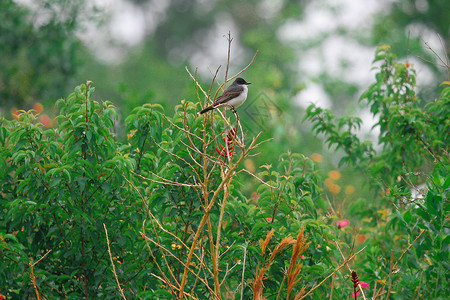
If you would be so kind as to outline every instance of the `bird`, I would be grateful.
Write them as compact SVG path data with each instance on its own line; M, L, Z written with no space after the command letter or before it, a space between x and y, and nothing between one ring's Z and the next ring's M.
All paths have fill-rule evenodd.
M220 96L216 98L215 102L211 105L199 112L199 114L203 114L218 107L219 105L223 104L227 104L231 106L233 110L237 107L244 103L247 97L248 93L248 85L252 83L246 82L242 77L238 77Z

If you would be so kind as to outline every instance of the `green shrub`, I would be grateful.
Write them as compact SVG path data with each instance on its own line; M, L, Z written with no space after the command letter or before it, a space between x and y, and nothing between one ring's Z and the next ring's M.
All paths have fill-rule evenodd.
M213 298L242 299L293 299L335 297L343 299L362 292L368 297L406 299L417 298L444 299L447 294L449 236L448 201L449 87L444 88L439 99L423 106L415 95L415 74L410 65L398 63L385 45L377 50L376 61L382 62L375 82L362 96L378 119L380 148L359 138L355 133L362 121L354 116L337 118L329 111L313 106L308 109L306 119L311 120L317 133L323 134L328 145L345 150L341 162L351 165L365 177L374 199L359 199L350 204L351 225L341 221L334 207L336 199L329 200L316 164L304 155L289 152L281 155L276 165L262 165L256 175L245 168L243 162L261 148L260 136L245 136L236 115L216 112L199 117L200 102L181 101L171 117L159 105L148 104L135 108L123 123L118 122L116 108L110 103L91 100L94 89L90 82L77 88L67 98L58 101L57 126L49 129L38 123L35 111L23 111L16 119L9 121L1 116L0 147L1 225L0 292L10 298L80 298L209 299ZM251 197L242 193L241 189L254 179L258 184ZM124 126L127 134L123 141L117 136Z

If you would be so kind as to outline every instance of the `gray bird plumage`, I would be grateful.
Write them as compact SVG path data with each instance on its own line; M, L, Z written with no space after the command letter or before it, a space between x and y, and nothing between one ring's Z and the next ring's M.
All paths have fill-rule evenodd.
M217 97L215 102L211 105L199 112L199 114L204 114L204 113L214 109L220 105L226 103L230 105L234 108L244 103L247 97L248 89L247 85L251 84L250 82L246 82L242 77L238 77L219 97Z

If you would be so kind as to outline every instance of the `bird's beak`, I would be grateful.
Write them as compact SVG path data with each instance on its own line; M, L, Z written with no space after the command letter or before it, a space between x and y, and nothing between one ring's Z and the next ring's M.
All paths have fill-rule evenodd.
M247 82L246 85L250 85L251 83L252 82Z

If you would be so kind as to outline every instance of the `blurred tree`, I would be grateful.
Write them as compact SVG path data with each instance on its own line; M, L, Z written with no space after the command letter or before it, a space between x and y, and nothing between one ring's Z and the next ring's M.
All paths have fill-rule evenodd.
M80 1L76 4L67 1L53 0L32 2L33 9L25 7L11 0L0 1L0 47L2 55L0 57L0 109L7 109L12 106L23 108L27 104L37 101L41 102L50 99L54 100L66 94L70 88L68 84L78 65L76 51L80 44L74 33L78 25Z
M175 105L185 94L188 83L180 78L172 79L174 71L182 75L184 65L198 67L201 78L208 81L212 76L207 68L214 72L218 65L224 65L226 61L226 49L220 45L222 36L230 30L234 38L232 51L231 72L238 70L249 61L255 50L260 50L256 63L244 75L249 78L257 76L258 90L273 94L283 94L292 99L303 89L315 85L320 86L324 97L328 99L340 115L348 109L357 109L351 104L367 86L362 83L367 78L356 75L362 60L368 65L376 44L391 44L395 53L401 57L412 57L419 56L432 61L437 59L424 46L421 36L410 36L408 29L418 24L438 34L448 43L448 24L442 16L449 4L445 1L431 0L416 1L406 0L377 4L378 15L364 26L354 26L354 14L348 13L352 4L346 1L332 3L327 1L322 2L282 0L278 1L219 1L211 2L195 0L185 1L171 1L164 4L148 0L124 0L142 10L148 32L143 46L136 47L131 51L132 59L126 59L123 64L113 67L117 74L109 73L117 82L124 83L132 89L147 89L142 95L165 95L151 102L164 102ZM312 64L319 62L320 70L314 74L305 71L310 56L316 59ZM285 41L279 33L284 30L295 36L300 29L302 38ZM308 18L327 18L325 24L308 24ZM435 76L442 76L442 70L434 66L427 66ZM436 86L431 86L427 91L432 99ZM147 62L150 58L152 63L144 63L144 69L134 62ZM285 26L291 24L304 24L301 28ZM171 83L179 88L166 89ZM368 13L371 19L376 12ZM141 103L149 101L141 97ZM218 78L223 81L223 72ZM104 72L108 74L107 65ZM359 55L352 56L348 52ZM153 65L156 60L158 67ZM358 22L365 22L364 18Z
M296 152L301 147L307 153L318 151L321 147L320 142L314 141L308 128L299 125L300 109L290 100L299 88L295 69L292 65L296 55L293 49L279 42L277 30L285 21L287 17L302 15L302 6L296 1L280 2L280 6L271 6L260 1L220 1L213 3L198 1L170 1L154 30L150 30L142 45L132 48L123 62L117 65L100 65L94 61L87 63L80 73L92 80L103 89L96 91L100 98L119 99L120 113L125 115L139 104L146 103L159 103L172 107L178 104L181 99L185 98L191 101L197 101L193 82L184 70L186 64L192 71L199 66L199 79L208 88L217 66L222 66L217 80L223 83L227 60L227 41L225 36L231 31L232 43L229 77L250 62L254 53L259 50L254 64L242 75L254 84L252 84L247 102L238 110L245 130L249 130L249 137L263 131L263 138L274 138L276 143L268 145L261 155L255 159L255 165L276 157L284 150L278 145L283 144ZM128 1L140 7L146 19L145 24L154 24L156 4L150 1L133 1Z
M390 13L379 15L376 22L373 27L372 38L372 42L377 45L384 44L388 44L392 46L392 52L396 54L399 58L407 60L414 65L418 71L418 84L421 88L419 92L418 96L424 99L425 103L433 101L439 96L439 83L450 79L450 74L445 64L449 64L447 54L450 49L450 22L448 22L448 17L450 9L450 2L443 0L423 0L419 1L405 0L399 0L391 4Z
M450 2L445 0L423 0L419 1L403 0L392 3L391 13L387 16L390 24L394 24L398 27L405 28L412 24L420 24L440 35L444 42L447 53L450 48L450 24L449 20Z
M450 49L450 22L448 22L448 13L450 10L450 2L443 0L424 0L420 1L404 0L393 2L389 14L379 16L378 21L374 26L373 31L373 42L377 44L386 43L391 44L394 52L398 55L405 57L410 54L422 57L432 62L438 63L429 65L436 74L446 74L437 66L441 64L436 56L428 50L424 43L437 36L441 39L442 45L432 45L441 49L432 49L439 53L446 52L448 53Z

